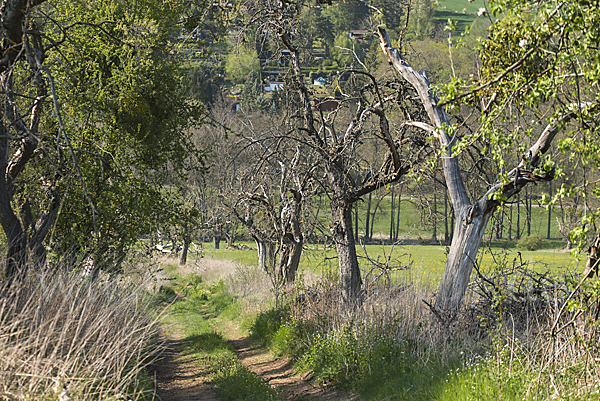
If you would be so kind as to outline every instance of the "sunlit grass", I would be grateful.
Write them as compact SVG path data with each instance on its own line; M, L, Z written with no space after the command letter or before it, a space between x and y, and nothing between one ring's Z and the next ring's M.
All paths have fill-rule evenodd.
M364 277L368 275L372 265L367 257L373 260L383 261L389 259L391 267L410 266L404 271L393 272L392 276L395 280L410 281L417 280L421 283L435 285L441 280L447 256L447 247L439 245L405 245L401 246L379 245L366 245L357 249ZM568 252L561 251L563 244L559 241L552 241L544 244L559 249L546 249L535 251L520 251L515 248L515 241L496 242L491 246L483 246L478 255L478 265L481 272L486 272L501 264L507 269L514 264L526 263L538 271L548 271L554 275L561 275L565 272L569 272L582 268L577 259ZM337 275L337 263L336 254L333 248L320 245L308 245L304 251L299 271L309 271L330 277ZM248 250L228 249L213 249L212 244L205 244L204 254L213 258L230 260L240 264L257 265L257 252L253 243L245 242L241 243L253 249ZM478 274L474 269L472 279Z

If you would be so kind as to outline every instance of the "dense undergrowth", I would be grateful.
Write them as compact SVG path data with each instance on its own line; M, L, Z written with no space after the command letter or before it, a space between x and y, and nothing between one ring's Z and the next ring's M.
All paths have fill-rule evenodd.
M268 345L274 352L291 357L300 371L312 371L319 382L331 382L359 393L365 400L473 400L496 399L523 400L583 400L600 399L599 361L597 307L598 292L577 284L580 277L557 278L531 271L522 266L508 271L499 271L476 282L472 288L477 291L459 318L451 323L440 322L421 301L431 295L420 291L414 283L398 284L369 289L362 307L347 313L334 301L334 284L326 283L291 297L287 306L272 308L257 315L251 327L253 335ZM587 285L593 289L600 288L600 284L593 279Z

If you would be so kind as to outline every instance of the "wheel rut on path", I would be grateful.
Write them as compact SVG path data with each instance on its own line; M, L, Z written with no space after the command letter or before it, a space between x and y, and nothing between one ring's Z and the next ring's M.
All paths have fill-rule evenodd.
M287 400L344 401L359 401L357 396L340 392L330 385L322 386L311 380L311 375L296 373L292 363L286 358L276 358L265 348L257 344L242 334L239 328L229 321L221 321L221 329L225 329L224 335L236 353L240 361L250 370L261 377L277 390L282 397Z
M360 401L359 397L341 392L329 385L320 385L311 380L310 375L297 374L291 362L285 358L276 358L265 348L252 341L232 321L207 317L213 330L227 340L235 352L239 360L251 371L263 378L268 384L277 389L280 395L286 400L321 401ZM209 363L197 360L186 348L187 340L183 338L179 330L171 326L166 330L162 330L162 334L165 340L165 349L160 358L149 367L148 371L154 377L155 389L155 399L159 401L219 401L215 386L210 383L210 367ZM182 299L187 297L178 294ZM208 315L201 310L204 316Z
M155 399L158 401L219 401L215 391L215 387L209 383L209 367L201 364L185 351L186 340L182 339L178 333L174 333L167 336L165 340L166 349L162 354L161 358L152 364L149 369L150 374L154 377L155 389Z

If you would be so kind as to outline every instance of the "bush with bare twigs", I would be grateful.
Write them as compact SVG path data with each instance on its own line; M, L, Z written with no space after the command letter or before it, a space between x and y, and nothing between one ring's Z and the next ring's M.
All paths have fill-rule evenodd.
M91 400L143 399L148 396L149 382L144 376L144 368L160 349L157 332L157 318L149 309L149 298L142 287L120 277L100 277L94 280L84 277L79 273L59 271L53 272L33 272L20 283L0 287L0 400L30 399Z

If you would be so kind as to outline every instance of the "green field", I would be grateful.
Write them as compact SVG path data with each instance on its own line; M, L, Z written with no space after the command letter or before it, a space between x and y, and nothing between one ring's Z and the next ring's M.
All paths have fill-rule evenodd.
M437 206L434 210L433 198L428 200L429 207L425 201L416 199L405 199L400 202L399 238L404 237L426 241L432 240L433 230L433 221L437 220L437 240L444 240L445 223L443 198L437 200ZM381 201L377 210L373 227L374 239L383 240L389 240L390 222L391 198L386 196ZM548 208L533 205L531 220L531 235L547 238L548 218ZM556 218L560 216L560 210L556 208L552 210L550 221L550 239L561 240ZM359 235L363 237L365 230L367 205L366 200L359 202L358 220ZM520 208L519 231L522 236L527 236L526 225L526 211L523 203ZM511 206L506 206L503 212L504 214L502 238L508 239L509 218ZM318 207L319 213L319 219L327 225L330 219L328 206L323 203ZM512 211L511 239L515 239L517 231L517 207L513 204ZM501 215L497 211L487 227L486 238L493 234L495 237L495 219ZM371 207L372 214L378 200L373 196ZM449 212L448 221L449 237L452 229L451 217ZM432 213L428 211L430 206ZM397 208L397 197L395 201Z
M365 248L370 258L381 262L389 258L391 267L397 267L406 265L412 261L410 268L406 270L392 273L392 279L399 281L413 281L435 286L441 281L446 259L446 247L438 245L406 245L402 246L378 245L366 245ZM583 270L583 265L573 256L569 253L558 250L546 249L535 251L518 251L515 247L515 241L496 242L489 246L483 246L478 255L478 264L482 272L488 272L500 264L512 268L513 262L518 264L522 261L539 272L549 271L553 276ZM314 246L309 245L303 253L300 270L313 272L320 276L335 276L337 272L337 260L335 256L335 250L330 247ZM257 261L257 254L254 243L246 242L242 244L253 248L249 250L214 249L211 243L205 245L203 254L211 258L231 260L239 264L255 265ZM373 265L367 258L362 248L358 248L358 252L365 282L371 279L380 271L376 270L369 274ZM544 244L549 247L562 246L563 244L557 241L551 241ZM477 276L474 269L472 279Z
M446 23L449 19L457 22L456 26L457 32L463 32L466 26L472 24L477 17L477 13L480 8L485 6L483 0L478 0L471 2L467 0L440 0L434 14L433 18L440 23Z

